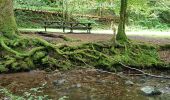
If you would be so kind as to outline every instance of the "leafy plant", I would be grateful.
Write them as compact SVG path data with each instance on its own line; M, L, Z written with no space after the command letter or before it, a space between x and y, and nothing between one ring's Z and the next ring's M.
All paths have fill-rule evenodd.
M31 88L28 92L24 92L22 96L19 96L12 93L8 90L6 88L2 88L0 89L0 93L4 95L4 97L9 99L12 100L53 100L51 99L50 99L48 95L38 95L38 93L42 93L43 91L42 90L46 84L47 83L44 84L40 87L35 88Z

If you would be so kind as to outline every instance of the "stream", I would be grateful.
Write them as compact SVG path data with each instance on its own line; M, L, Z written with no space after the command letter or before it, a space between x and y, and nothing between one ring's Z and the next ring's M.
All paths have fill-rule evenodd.
M18 73L10 74L1 74L0 77L0 88L5 88L12 92L15 95L22 96L24 92L27 92L31 90L29 89L35 88L33 89L40 87L41 92L34 94L37 95L48 95L50 99L55 100L170 100L170 80L147 77L142 75L138 76L131 76L126 74L122 74L120 73L119 75L107 73L100 72L94 69L72 69L74 70L64 71L59 71L57 70L53 72L48 73L43 71L34 71ZM147 87L147 86L155 88L162 93L158 94L147 95L141 92L141 89ZM0 93L0 100L11 100L10 98L2 93ZM164 75L170 76L166 73L161 74ZM7 99L4 98L9 98Z

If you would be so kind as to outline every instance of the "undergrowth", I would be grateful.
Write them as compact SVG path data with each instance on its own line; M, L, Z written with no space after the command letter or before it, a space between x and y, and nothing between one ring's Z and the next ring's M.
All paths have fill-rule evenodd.
M39 13L31 11L23 11L17 10L15 11L16 19L18 27L23 28L41 28L45 27L42 25L44 25L44 21L52 20L57 21L61 21L62 17L63 16L57 13L55 14L47 13L39 12Z
M47 42L38 38L35 39L31 38L18 38L14 40L12 40L8 39L4 37L0 39L1 40L0 53L0 72L3 73L16 72L23 71L27 71L35 69L40 69L44 70L51 71L56 69L65 70L77 67L77 66L88 67L93 67L106 70L113 71L121 70L121 67L120 62L137 68L164 68L164 62L160 60L157 50L154 46L146 44L132 42L123 44L120 46L115 47L112 43L111 41L92 43L88 43L77 46L59 45L61 46L54 45Z
M42 86L40 87L32 88L22 94L22 96L14 94L9 90L5 88L1 87L0 88L0 96L1 96L0 99L3 99L2 97L5 97L3 98L5 99L14 100L53 100L47 95L39 95L43 93L43 90L44 86Z

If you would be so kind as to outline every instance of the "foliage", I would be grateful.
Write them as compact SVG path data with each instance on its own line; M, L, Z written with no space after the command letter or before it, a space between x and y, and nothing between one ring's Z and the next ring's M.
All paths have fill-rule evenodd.
M62 11L61 4L59 3L53 2L53 3L49 1L51 0L26 0L28 1L22 0L13 0L15 1L14 4L15 4L14 7L18 9L19 8L28 8L26 9L30 8L28 9L34 9L39 10L37 9L41 10L40 9L42 10L55 11Z
M9 33L2 33L0 37L0 46L1 50L0 53L0 72L3 73L11 72L26 71L38 68L40 69L44 69L50 71L50 70L59 69L64 70L73 68L78 66L82 66L99 68L107 70L114 71L120 68L120 62L137 67L149 68L152 67L162 67L159 65L164 65L162 61L160 59L158 54L157 53L157 49L152 46L145 45L141 44L127 43L126 42L120 45L115 46L110 42L93 43L89 43L74 47L65 45L59 46L49 43L43 39L37 38L24 37L17 35L17 36L12 38L12 39L5 35ZM148 59L147 61L145 60Z
M3 94L4 98L7 98L11 100L53 100L51 99L50 99L48 95L38 95L38 93L42 93L43 92L42 89L44 87L38 87L36 88L31 88L28 92L24 92L23 95L24 96L19 96L12 93L8 90L5 88L1 88L0 90L0 94Z
M148 29L154 28L157 29L168 29L170 27L170 23L168 22L167 21L170 18L167 18L167 17L170 12L169 13L170 9L169 2L168 0L161 0L157 1L153 0L129 0L129 20L130 24L138 25L139 23L139 25L144 27ZM166 20L166 23L165 21Z
M44 21L49 20L61 21L62 17L56 14L52 14L48 13L44 14L45 13L38 13L30 11L24 11L16 10L15 12L15 16L18 27L25 28L42 28L44 24ZM30 16L31 15L33 16Z
M170 11L169 0L128 0L128 17L129 15L128 25L133 26L141 26L147 29L152 29L152 28L160 30L169 29L170 25L169 18ZM80 20L84 20L84 18L78 17L80 18L75 18L71 15L77 14L86 15L100 15L102 12L102 16L107 17L109 17L115 15L119 15L120 7L120 0L67 0L67 4L70 6L64 5L68 7L65 8L64 6L65 12L66 10L68 14L71 19ZM26 8L38 10L53 11L59 11L59 12L63 11L63 1L65 0L59 0L55 1L51 0L26 0L28 1L22 0L15 0L15 8ZM27 23L30 21L28 20L24 20L20 21L19 17L18 19L18 22L22 24L25 23L25 25L20 25L23 27L24 27L28 24L30 27L32 23ZM100 24L93 19L90 21L92 21L100 25L105 25L105 23ZM42 23L39 23L33 26L35 27L37 25L39 28L41 24ZM26 15L29 20L29 14L28 16ZM19 16L18 14L15 15Z
M51 70L58 69L64 70L73 68L79 66L94 67L112 71L117 70L117 66L120 66L120 62L137 67L141 67L148 68L156 66L163 65L163 63L160 59L158 54L157 53L157 49L152 46L144 45L140 44L126 43L126 42L116 46L111 42L91 43L89 43L74 47L73 46L63 45L57 46L46 41L42 39L38 38L23 37L19 35L15 34L17 36L15 37L7 37L6 34L12 35L11 34L3 32L0 36L0 49L1 47L0 56L0 72L3 73L11 72L26 71L38 68L41 69L45 69L49 71ZM146 62L145 59L149 59ZM9 27L4 27L7 28Z

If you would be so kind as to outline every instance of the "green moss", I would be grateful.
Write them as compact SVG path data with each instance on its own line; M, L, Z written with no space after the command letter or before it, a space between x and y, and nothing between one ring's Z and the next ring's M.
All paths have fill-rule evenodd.
M37 52L33 55L33 59L36 60L38 60L44 58L46 56L46 52L40 51L42 52Z
M1 14L0 19L0 32L3 32L3 35L9 38L14 38L16 37L16 33L18 33L17 27L14 16L13 9L13 4L11 0L5 1L7 0L1 0L0 6L1 8L0 16Z
M119 31L117 34L116 39L118 42L122 44L123 43L128 41L128 39L125 33L126 32Z
M8 72L8 70L5 66L0 64L0 70L1 74L3 72Z
M52 58L54 57L47 56L42 59L41 60L42 66L40 66L40 69L49 69L53 70L57 68L58 66L59 68L59 64L56 62L58 62L57 59ZM40 62L39 61L39 63L40 63Z
M162 66L166 65L160 60L158 53L158 48L152 45L137 43L134 42L121 44L123 46L119 46L113 47L112 42L108 42L88 43L77 46L68 46L64 45L56 46L47 42L44 40L37 38L39 39L32 39L30 44L28 41L26 41L21 39L10 42L5 43L6 47L5 48L2 44L0 48L4 48L2 52L6 51L4 52L6 53L0 53L1 59L0 64L3 65L1 72L6 72L6 71L10 72L23 71L35 69L35 68L52 70L58 69L65 70L77 67L78 66L90 67L94 67L112 71L116 71L122 69L119 62L121 62L128 65L139 68L161 68L157 66L163 65ZM5 49L7 47L18 52L22 54L27 54L27 56L21 57L20 57L14 53L9 50ZM19 52L24 50L29 51L26 49L30 49L30 51L25 53L26 52ZM18 46L22 44L21 42L23 42L24 47L26 47L27 48L22 48L23 46ZM27 45L31 47L33 48L28 48ZM170 67L165 67L168 68Z

